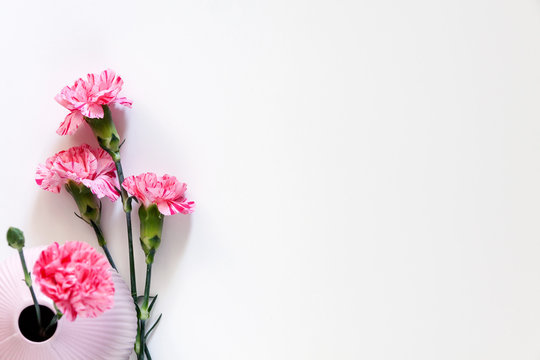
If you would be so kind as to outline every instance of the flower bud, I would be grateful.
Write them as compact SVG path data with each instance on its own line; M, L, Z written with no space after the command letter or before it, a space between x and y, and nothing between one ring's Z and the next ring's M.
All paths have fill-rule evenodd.
M10 227L7 232L7 241L9 246L15 249L20 250L24 247L25 243L25 240L23 232L19 229L14 227Z
M152 204L147 207L141 205L139 209L140 227L140 239L141 245L146 256L146 264L153 264L155 252L160 245L163 225L164 215L160 213L156 204Z
M104 113L103 118L91 118L85 117L86 121L90 126L99 143L100 147L109 153L115 162L120 161L120 138L116 128L113 122L110 110L106 104L102 106Z
M100 209L100 203L96 195L93 194L89 188L82 184L79 184L69 179L65 186L66 190L71 194L75 201L79 210L81 217L89 224L93 226L100 224L100 218L101 214Z

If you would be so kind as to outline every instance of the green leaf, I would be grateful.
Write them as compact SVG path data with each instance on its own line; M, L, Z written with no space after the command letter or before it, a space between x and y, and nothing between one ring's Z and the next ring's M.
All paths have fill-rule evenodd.
M158 324L162 317L162 315L161 313L156 321L148 331L147 331L145 335L145 339L149 336L152 331Z
M149 306L148 310L150 313L157 299L158 295L157 295L153 297L152 301Z

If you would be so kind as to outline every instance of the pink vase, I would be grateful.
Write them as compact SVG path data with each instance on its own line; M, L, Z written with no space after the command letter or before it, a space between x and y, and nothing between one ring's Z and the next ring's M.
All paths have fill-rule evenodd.
M114 306L99 317L92 319L77 318L73 323L64 318L59 321L55 333L48 339L41 342L36 342L29 340L24 336L19 327L19 318L22 311L33 304L30 293L25 283L22 269L17 253L0 265L0 360L124 360L128 359L133 349L137 328L136 311L128 287L118 273L111 268L113 281L115 285ZM41 251L46 247L24 248L25 257L30 272ZM54 311L52 301L40 292L39 286L34 286L38 302Z

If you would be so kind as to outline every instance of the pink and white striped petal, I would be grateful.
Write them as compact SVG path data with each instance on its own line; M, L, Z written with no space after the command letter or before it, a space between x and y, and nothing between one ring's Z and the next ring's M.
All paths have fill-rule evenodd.
M60 135L72 135L80 126L80 125L84 123L84 119L82 114L79 110L74 110L67 115L64 120L60 125L56 132Z

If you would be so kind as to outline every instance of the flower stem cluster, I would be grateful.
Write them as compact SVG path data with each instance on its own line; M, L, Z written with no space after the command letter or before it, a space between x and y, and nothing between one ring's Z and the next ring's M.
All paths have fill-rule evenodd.
M112 118L110 106L116 104L131 107L132 101L119 95L124 81L111 70L106 70L99 74L88 74L86 79L80 78L71 86L65 86L54 99L70 111L56 132L61 135L70 135L76 132L80 126L86 123L91 129L101 149L92 149L88 144L73 148L56 154L37 168L36 181L43 189L58 193L63 185L73 198L79 211L79 217L93 228L98 242L112 267L116 269L101 227L101 198L108 197L112 202L121 197L126 220L131 292L138 317L138 330L134 347L138 360L151 359L150 352L146 344L147 337L160 321L161 314L149 329L145 329L157 296L150 296L152 267L157 250L161 243L164 217L178 213L190 214L196 205L185 197L187 186L171 175L158 176L151 172L124 178L120 152L122 142ZM50 297L61 295L66 298L57 284L49 283L55 273L63 273L70 278L76 278L79 274L68 274L70 268L65 268L55 261L55 256L67 252L57 244L42 256L34 269L34 274L45 284ZM140 223L140 244L145 256L146 274L144 293L140 298L137 293L131 216L132 208L131 202L135 199L140 205L138 212ZM89 293L83 298L86 303L79 303L73 308L69 302L56 301L71 320L76 316L75 309L83 313L98 313L108 306L107 302L101 303ZM13 247L22 249L18 233L14 230L8 239ZM105 285L99 288L86 287L99 294L110 295L110 289ZM78 245L72 249L76 253L85 253L86 249ZM98 279L106 284L106 276L100 274ZM86 269L85 265L77 265L77 269ZM86 255L99 262L94 256Z

